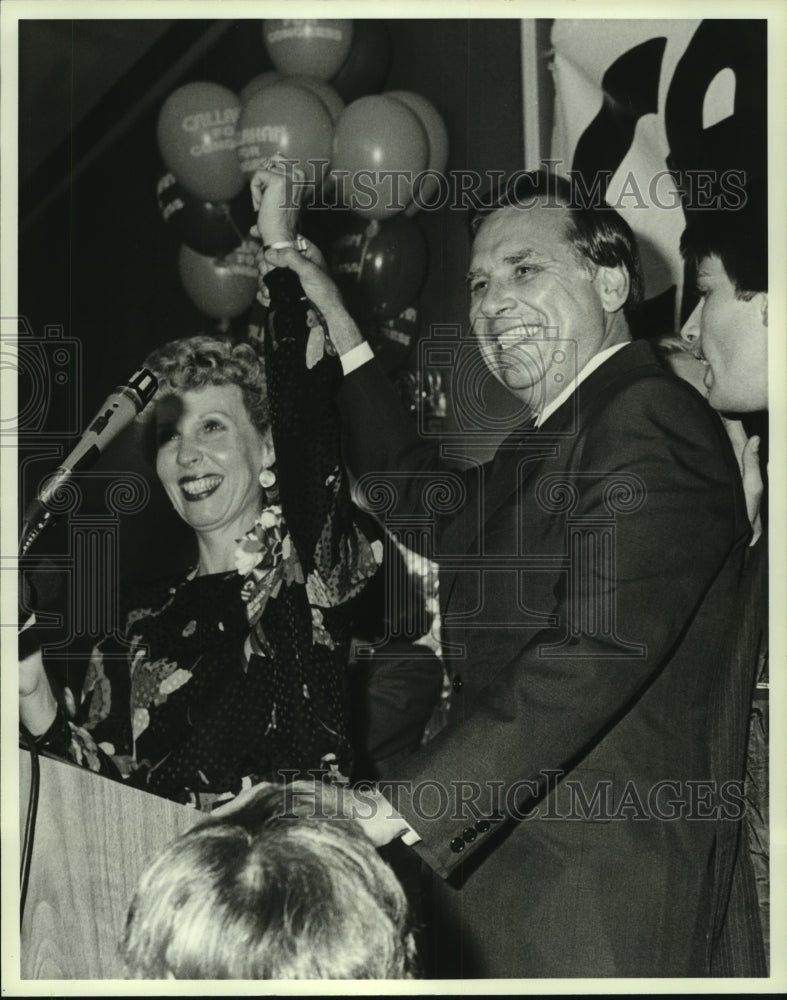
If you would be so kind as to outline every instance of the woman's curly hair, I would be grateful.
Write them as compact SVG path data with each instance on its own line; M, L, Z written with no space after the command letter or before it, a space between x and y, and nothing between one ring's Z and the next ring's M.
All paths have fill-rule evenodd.
M254 348L248 343L236 343L231 338L199 334L168 342L150 353L143 364L154 373L159 385L157 399L169 394L198 389L207 386L235 385L240 388L244 404L252 424L259 433L264 434L271 428L264 365ZM151 461L155 461L156 448L155 437L155 403L142 414L145 454Z
M252 424L261 434L268 430L270 422L264 368L261 360L252 346L246 343L234 343L231 339L205 335L196 335L169 342L150 353L144 363L158 379L160 394L198 389L207 386L236 385L241 389L244 402Z

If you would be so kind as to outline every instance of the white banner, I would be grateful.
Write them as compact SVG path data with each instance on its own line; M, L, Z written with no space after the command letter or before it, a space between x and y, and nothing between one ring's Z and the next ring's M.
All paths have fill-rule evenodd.
M623 214L639 239L646 279L645 299L663 296L661 314L669 324L668 304L677 328L684 271L677 248L685 222L684 208L718 208L718 190L732 209L740 200L747 170L764 162L765 138L749 142L747 128L760 127L757 115L746 116L746 104L753 104L760 84L759 69L751 69L752 50L761 46L755 22L703 22L694 20L556 20L552 31L554 83L556 91L552 151L556 172L580 171L588 187L600 179L606 188L606 200ZM737 35L741 56L730 55ZM764 75L765 45L759 55ZM747 89L738 78L742 72L747 76ZM715 37L723 42L707 51Z

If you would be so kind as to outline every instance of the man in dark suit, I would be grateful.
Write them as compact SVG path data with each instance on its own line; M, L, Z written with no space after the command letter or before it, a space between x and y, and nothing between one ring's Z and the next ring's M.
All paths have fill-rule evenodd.
M728 889L713 858L742 813L741 768L723 767L716 743L732 738L721 721L733 667L723 653L723 625L734 613L734 590L750 532L736 463L722 424L695 390L662 369L647 343L631 341L626 314L641 296L642 279L633 235L611 209L569 207L571 191L538 177L531 189L475 219L469 280L471 320L485 365L537 418L505 439L491 463L470 470L457 488L465 493L461 508L444 518L437 536L445 646L453 650L454 689L450 725L402 765L396 785L344 798L378 845L401 835L437 875L431 945L434 974L455 977L640 976L707 975ZM438 468L436 452L414 432L312 252L272 251L270 261L298 271L306 294L320 308L346 373L340 393L350 467L361 476L387 475L398 513L419 513L422 472Z

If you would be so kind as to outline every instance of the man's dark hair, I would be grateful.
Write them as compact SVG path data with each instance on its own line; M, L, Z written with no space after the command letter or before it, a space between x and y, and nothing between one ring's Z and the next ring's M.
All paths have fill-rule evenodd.
M632 229L617 212L601 200L577 198L573 184L566 179L543 171L535 171L516 175L514 182L509 184L503 193L484 206L475 210L470 221L471 234L474 238L484 219L501 208L512 207L526 211L533 206L533 199L567 208L570 218L567 237L580 256L598 266L609 267L623 266L628 273L630 285L629 294L624 310L626 317L642 302L644 291L644 281L638 247Z
M737 298L748 299L758 292L768 292L768 249L767 190L764 180L758 179L749 183L745 189L746 200L739 208L719 209L708 211L696 211L691 214L680 241L681 254L687 263L696 269L709 255L719 258L728 277L734 286Z

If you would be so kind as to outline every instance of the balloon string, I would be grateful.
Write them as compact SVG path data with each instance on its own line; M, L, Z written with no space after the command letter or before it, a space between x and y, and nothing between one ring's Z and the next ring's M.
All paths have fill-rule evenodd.
M235 234L241 242L244 242L248 236L248 233L245 238L243 234L240 230L236 222L232 216L229 205L224 204L223 209L224 214L227 221L231 226Z
M367 254L367 250L370 242L379 232L380 228L380 224L378 220L372 220L364 231L364 241L362 245L358 276L358 285L362 281L363 271L366 262Z

